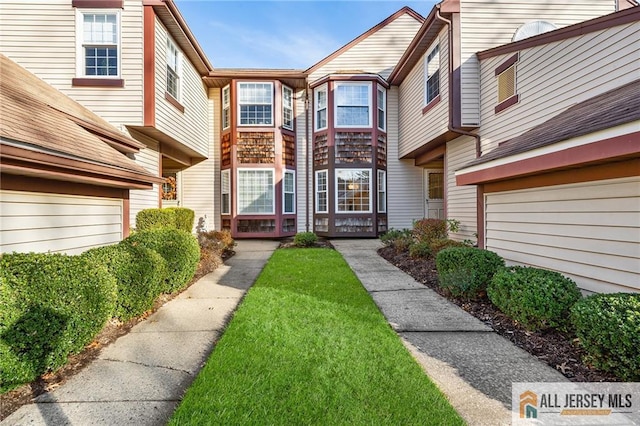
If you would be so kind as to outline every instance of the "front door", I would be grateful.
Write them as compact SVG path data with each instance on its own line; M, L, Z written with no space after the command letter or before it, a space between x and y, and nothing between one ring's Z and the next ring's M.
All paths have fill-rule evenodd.
M444 219L444 174L442 169L424 169L424 200L425 198L424 214L425 218Z

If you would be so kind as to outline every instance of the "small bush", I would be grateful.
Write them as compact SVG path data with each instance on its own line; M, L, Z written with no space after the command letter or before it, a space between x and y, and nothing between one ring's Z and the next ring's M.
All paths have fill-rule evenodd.
M383 244L387 246L392 245L394 240L400 238L407 236L411 236L411 230L406 229L400 230L391 228L386 232L380 236L380 239Z
M430 243L435 240L447 239L447 223L445 220L437 219L420 219L422 220L415 221L413 225L412 235L416 242L423 242Z
M598 368L610 372L627 381L640 381L640 294L618 293L616 294L598 294L580 300L571 308L571 320L581 344L587 352L586 361Z
M105 267L117 280L117 298L114 316L124 321L140 315L152 308L155 300L162 293L163 283L166 278L167 263L156 251L140 246L134 246L126 244L117 244L89 250L81 255Z
M191 209L180 207L171 207L163 210L169 210L173 212L174 218L174 224L175 228L191 233L192 232L195 219L195 212Z
M566 329L568 322L571 307L582 297L574 281L557 272L529 267L513 266L499 271L492 279L487 292L490 299L500 310L529 330L533 331L554 328Z
M431 250L434 255L447 248L454 247L469 247L469 245L465 243L449 239L436 239L431 242L430 245Z
M426 242L416 242L409 247L409 254L411 258L422 258L422 259L430 257L432 254L432 250L430 244Z
M448 291L453 295L471 299L476 298L485 291L494 274L504 266L504 260L495 253L487 250L470 247L452 247L440 251L436 257L436 266L439 278L440 286Z
M312 232L303 232L297 233L294 237L294 245L298 247L311 247L315 245L318 239L317 235Z
M200 261L198 269L199 273L205 275L217 269L223 262L223 257L231 252L236 243L227 229L223 231L198 232L198 240L200 247Z
M35 379L41 374L58 368L66 362L68 355L79 351L93 339L113 313L116 299L116 280L103 268L80 256L70 256L59 254L25 253L4 254L0 258L0 393Z
M137 232L123 241L124 244L137 245L151 249L157 252L164 258L167 263L167 277L164 282L163 292L170 293L181 289L185 287L194 275L200 259L200 248L197 239L188 232L176 229L168 228L160 228Z
M137 213L136 218L136 230L139 231L162 228L175 228L175 215L173 210L169 209L164 209L152 208L143 210Z

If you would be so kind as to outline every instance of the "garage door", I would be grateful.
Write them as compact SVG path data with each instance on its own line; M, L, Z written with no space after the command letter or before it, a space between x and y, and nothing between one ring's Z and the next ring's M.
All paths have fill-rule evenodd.
M524 264L559 271L574 279L581 288L595 292L640 291L640 179L636 177L514 191L490 193L485 195L486 247L500 254L511 264Z
M2 190L0 194L0 252L48 252L64 252L70 254L78 254L92 247L116 243L122 239L123 219L123 202L119 199L37 193Z

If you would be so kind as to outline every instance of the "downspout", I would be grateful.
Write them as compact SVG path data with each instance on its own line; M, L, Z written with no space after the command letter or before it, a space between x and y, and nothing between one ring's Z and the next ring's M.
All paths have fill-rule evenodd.
M306 232L310 232L310 203L309 203L312 186L312 182L310 182L310 167L312 163L312 144L310 138L309 110L310 105L309 94L309 85L308 82L305 91L305 130L307 143L306 168L306 185L307 189L306 200ZM313 208L313 202L311 202L311 208Z

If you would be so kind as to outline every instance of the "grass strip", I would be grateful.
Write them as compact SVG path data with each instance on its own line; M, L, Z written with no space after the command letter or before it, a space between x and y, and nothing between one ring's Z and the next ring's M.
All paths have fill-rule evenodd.
M330 249L284 249L276 251L238 309L226 331L170 421L171 425L410 425L458 425L464 423L442 394L424 373L402 344L340 254Z

